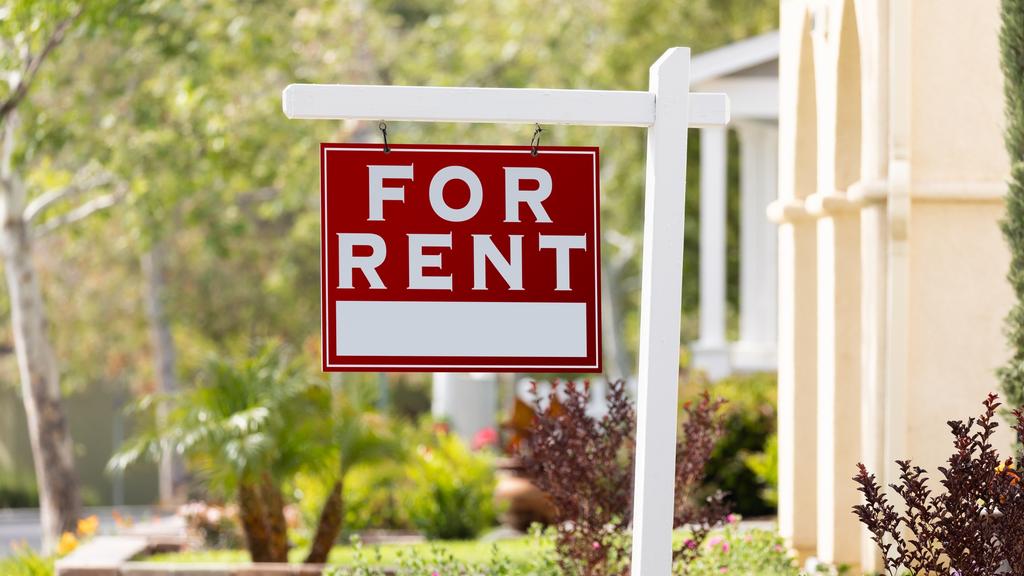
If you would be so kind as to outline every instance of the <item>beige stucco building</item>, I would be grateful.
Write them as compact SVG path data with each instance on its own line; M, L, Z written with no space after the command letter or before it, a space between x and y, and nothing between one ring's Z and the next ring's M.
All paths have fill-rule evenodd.
M1013 299L1007 282L1008 252L999 229L1009 165L1002 141L1003 105L998 46L999 0L785 0L781 1L778 199L769 206L769 217L778 223L780 504L780 529L798 550L826 561L875 566L876 554L849 510L859 499L851 479L860 460L889 482L894 478L893 459L910 457L933 472L952 451L945 421L976 414L986 393L999 389L995 371L1007 355L1001 325Z

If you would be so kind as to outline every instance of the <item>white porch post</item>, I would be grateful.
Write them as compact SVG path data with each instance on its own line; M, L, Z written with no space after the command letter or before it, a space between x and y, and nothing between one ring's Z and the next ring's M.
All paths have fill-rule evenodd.
M740 257L740 339L733 347L733 363L736 369L750 371L774 370L777 365L776 343L777 339L777 230L766 216L767 207L777 197L778 128L772 124L750 122L737 125L740 147L741 169L740 178L741 200Z
M433 377L432 392L432 414L434 418L449 422L452 431L468 442L482 429L496 426L498 392L497 375L489 373L435 373Z
M700 143L700 309L699 340L693 346L695 367L706 372L711 379L718 379L728 375L731 371L728 346L726 340L726 289L727 159L727 129L723 127L701 129Z

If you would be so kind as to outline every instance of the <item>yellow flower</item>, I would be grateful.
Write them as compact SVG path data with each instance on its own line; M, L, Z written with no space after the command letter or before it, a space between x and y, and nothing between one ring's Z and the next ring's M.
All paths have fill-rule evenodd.
M56 549L56 551L59 556L63 556L68 554L77 548L79 544L77 537L72 532L64 532L61 537Z
M99 520L97 516L93 515L79 520L77 524L77 532L79 536L88 537L95 535L99 527Z

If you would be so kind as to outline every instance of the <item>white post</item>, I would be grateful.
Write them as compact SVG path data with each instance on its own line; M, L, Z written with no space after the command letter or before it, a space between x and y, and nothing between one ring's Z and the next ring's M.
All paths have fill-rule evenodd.
M739 124L736 131L740 142L741 169L740 173L741 205L740 250L740 340L734 345L733 360L735 368L748 371L774 370L777 365L777 231L766 215L768 206L777 194L778 134L776 126L751 122Z
M727 191L727 131L725 127L702 128L700 138L700 310L699 339L693 346L693 366L704 371L713 381L727 376L731 371L729 353L726 338L726 285L727 263L726 259Z
M434 373L432 385L432 413L433 417L450 423L452 431L466 441L471 442L475 435L482 429L495 427L498 407L498 392L497 375L490 373Z
M636 460L634 492L632 575L671 575L680 334L680 305L682 286L683 240L690 53L688 48L674 48L667 51L650 69L649 89L655 96L655 120L648 130L640 326L640 350Z

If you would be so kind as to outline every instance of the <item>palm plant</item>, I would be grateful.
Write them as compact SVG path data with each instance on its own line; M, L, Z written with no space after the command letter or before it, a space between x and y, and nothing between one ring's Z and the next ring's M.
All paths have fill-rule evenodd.
M331 394L325 385L310 380L278 349L265 347L253 355L238 359L212 358L202 373L199 385L166 397L151 397L145 404L166 403L168 415L164 423L133 438L112 458L107 467L113 470L122 469L141 459L157 460L168 450L184 457L189 466L212 490L237 499L240 521L253 562L287 562L288 546L282 483L302 469L322 460L330 448L322 430L331 417Z
M342 530L344 517L344 481L350 470L357 465L400 456L400 447L383 418L364 409L360 402L336 393L334 397L334 417L328 430L332 451L331 457L322 459L321 463L328 465L320 470L331 483L332 487L322 507L316 531L313 537L310 550L306 558L305 563L321 564L326 562L331 548Z

